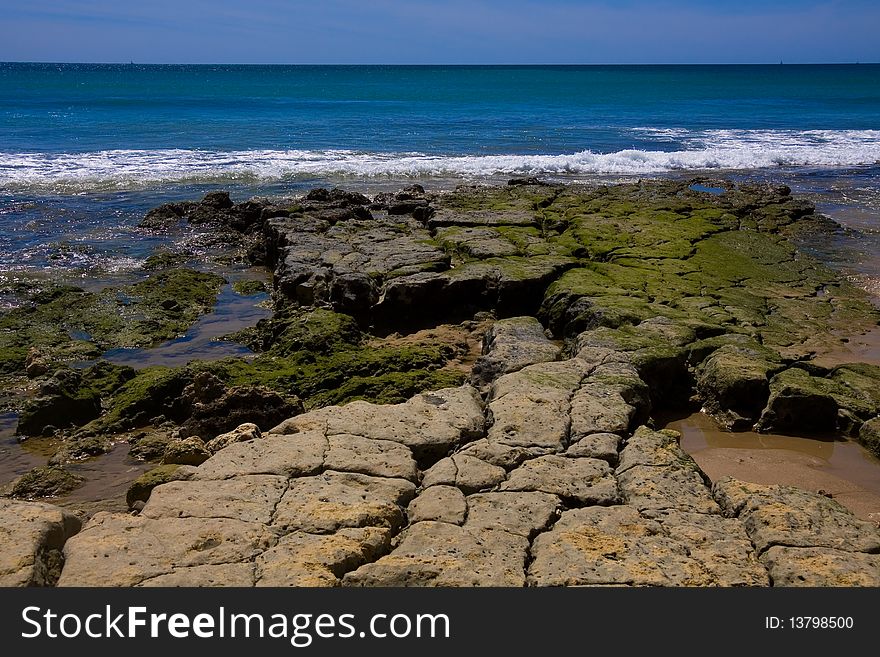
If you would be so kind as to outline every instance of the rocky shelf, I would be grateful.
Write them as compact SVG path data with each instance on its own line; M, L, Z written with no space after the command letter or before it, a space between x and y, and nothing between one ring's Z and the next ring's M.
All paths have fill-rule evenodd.
M56 583L60 586L550 586L575 585L748 586L880 586L880 531L822 495L791 488L750 484L728 479L711 484L679 446L676 433L637 426L647 389L629 358L621 352L586 348L572 359L534 363L501 376L490 385L487 404L472 385L424 393L396 406L354 402L342 407L327 407L291 418L264 434L250 424L218 439L216 452L201 465L168 467L138 515L98 513L80 530L78 519L50 505L8 500L2 505L4 558L0 583L10 585ZM538 361L549 349L532 352Z
M142 476L129 490L130 514L99 512L83 523L67 511L35 501L2 500L2 584L112 585L507 586L610 585L718 586L791 585L823 586L880 585L880 531L818 492L724 480L711 482L679 445L677 433L652 429L657 412L698 405L729 428L799 432L822 430L855 438L880 452L880 368L860 362L822 368L813 360L855 333L877 326L879 316L866 294L796 248L796 239L839 228L782 187L722 185L723 195L693 191L687 182L660 181L596 187L552 186L521 179L506 187L467 187L436 196L417 187L372 198L338 190L315 190L303 198L234 204L222 193L198 203L163 206L146 216L144 227L163 231L181 223L212 223L241 254L273 270L275 316L239 338L254 347L257 357L134 372L105 366L80 374L57 368L71 350L55 335L54 350L27 357L43 392L22 410L36 435L60 408L89 406L62 436L65 447L47 469L12 487L13 498L64 485L64 461L100 448L109 433L138 431L132 450L164 464ZM480 358L469 363L467 339L482 338Z

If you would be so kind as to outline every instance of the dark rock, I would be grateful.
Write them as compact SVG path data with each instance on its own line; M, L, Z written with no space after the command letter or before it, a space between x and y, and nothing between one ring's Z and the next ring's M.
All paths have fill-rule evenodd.
M767 401L769 394L769 378L784 367L778 355L756 343L748 345L725 345L718 349L700 365L697 371L697 389L704 402L705 410L730 430L741 430L750 428L758 419Z
M770 383L770 394L768 402L756 426L758 431L791 430L812 432L823 431L832 431L836 429L839 408L832 389L833 384L828 380L811 376L801 369L791 368L774 376Z
M330 192L331 191L325 188L316 188L311 190L306 194L305 199L309 201L329 202L331 199Z
M71 462L80 461L106 453L110 450L112 446L110 442L106 437L100 436L74 436L67 439L53 456L49 460L49 465L63 465Z
M241 386L227 389L219 379L208 373L199 373L182 393L182 402L187 418L181 425L181 436L202 436L210 440L221 434L228 432L245 423L253 423L263 430L267 430L284 420L303 412L302 404L298 398L288 399L269 389L257 386Z
M525 178L513 178L507 181L508 186L525 186L529 185L538 186L545 186L549 184L541 181L536 177L527 177Z
M355 315L362 315L368 312L373 305L379 301L379 291L374 279L366 274L351 272L342 275L332 280L330 296L333 307L339 312Z
M149 211L138 225L141 228L157 230L166 229L175 226L180 223L187 208L181 204L164 204Z
M205 196L200 203L202 206L218 210L223 210L233 208L233 203L230 198L229 193L224 191L215 191L207 194Z
M397 200L387 206L387 212L391 215L400 215L413 214L417 211L421 211L422 216L424 216L424 210L428 205L428 201L424 199L411 199L409 200Z

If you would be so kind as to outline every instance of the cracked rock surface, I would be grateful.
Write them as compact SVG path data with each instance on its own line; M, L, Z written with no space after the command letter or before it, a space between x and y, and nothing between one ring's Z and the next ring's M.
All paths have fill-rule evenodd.
M332 369L332 390L359 380L344 396L317 386L300 416L209 432L194 463L153 476L136 498L146 504L135 514L97 513L84 525L54 506L0 499L0 583L13 585L114 586L751 586L880 585L880 532L830 499L807 491L726 480L711 482L680 446L677 433L651 429L651 414L695 401L727 427L791 430L825 425L877 448L880 369L860 363L826 368L810 362L817 352L839 345L841 333L876 326L878 316L859 291L787 241L800 231L828 229L828 222L784 188L740 185L710 199L689 190L686 182L663 181L588 188L528 184L509 188L466 188L435 196L416 188L372 198L326 189L261 210L254 224L274 270L273 293L292 314L275 328L292 333L290 349L321 359L287 361L283 340L243 374L276 385L303 386ZM399 346L393 363L367 361L376 347L357 338L338 362L332 354L338 334L368 329L391 340L453 321L487 322L499 318L485 335L482 352L469 373L433 378L447 357L419 360ZM395 397L371 395L369 382L402 369L413 377L391 376L382 389L407 390ZM363 361L371 367L352 371L348 364ZM322 338L304 342L313 327ZM360 400L407 401L383 405Z
M572 585L680 586L877 585L880 581L880 533L831 500L806 491L723 480L713 485L678 444L678 434L637 425L641 381L628 356L582 352L575 358L526 364L493 380L485 400L469 385L422 394L402 404L382 406L361 402L316 410L287 420L266 434L229 443L184 479L157 486L139 516L100 513L66 543L59 585L433 586L549 586Z

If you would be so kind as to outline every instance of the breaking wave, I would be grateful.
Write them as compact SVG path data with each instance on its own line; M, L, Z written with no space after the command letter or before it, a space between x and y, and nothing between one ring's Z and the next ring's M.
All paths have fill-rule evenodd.
M829 168L877 164L880 160L880 130L761 131L757 130L718 130L691 132L679 129L634 128L630 132L642 141L654 141L670 150L623 149L607 153L584 150L568 154L439 155L415 152L382 153L347 150L257 150L221 151L174 149L152 150L109 150L80 153L0 153L0 188L9 190L47 189L59 192L135 188L167 183L226 182L266 183L300 178L343 177L371 178L392 177L445 177L478 178L499 175L535 175L569 177L604 175L640 175L679 171L764 169L778 166Z

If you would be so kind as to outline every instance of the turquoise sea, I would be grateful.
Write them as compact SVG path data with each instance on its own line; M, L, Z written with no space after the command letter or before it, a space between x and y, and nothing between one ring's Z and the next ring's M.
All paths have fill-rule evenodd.
M48 64L0 64L0 272L54 266L78 271L135 269L156 238L131 232L147 208L172 198L192 198L209 189L227 188L237 199L255 194L294 193L311 186L336 184L369 189L418 181L431 189L526 174L565 180L703 173L785 181L868 233L877 230L880 199L880 65L616 66L179 66Z

